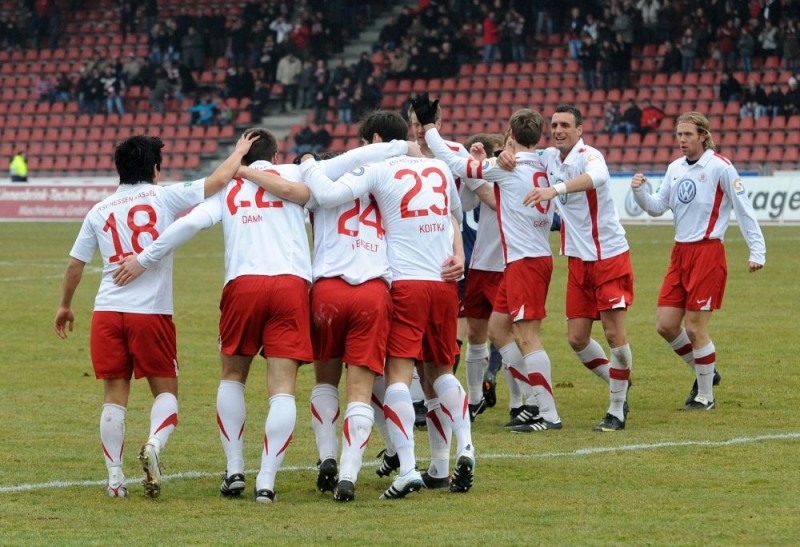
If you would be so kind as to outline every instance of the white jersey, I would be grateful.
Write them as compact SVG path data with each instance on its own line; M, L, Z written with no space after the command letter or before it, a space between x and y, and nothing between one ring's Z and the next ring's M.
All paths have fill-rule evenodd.
M225 250L225 283L244 275L296 275L310 282L312 278L311 258L306 228L304 207L280 199L250 181L241 178L232 180L225 189L209 198L178 223L163 237L139 256L139 262L147 268L173 249L187 241L198 231L219 222L223 223ZM407 152L405 140L360 148L319 164L327 175L337 177L366 160L377 157L381 158ZM297 165L274 165L266 161L256 161L249 167L273 173L291 181L302 181L302 176Z
M86 263L90 262L98 247L103 260L103 274L95 302L95 311L112 311L147 314L173 314L172 278L173 258L170 253L157 267L148 270L139 278L129 285L121 286L115 284L112 275L119 262L128 255L141 252L148 245L158 238L174 220L177 214L202 202L204 195L204 179L193 182L164 187L146 183L120 185L116 192L93 207L85 218L78 236L70 253L71 257Z
M479 210L480 214L476 230L477 232L468 269L497 272L503 272L505 265L504 249L501 243L500 229L496 212L486 204L482 202L474 195L474 191L484 184L488 185L494 193L494 183L481 179L464 179L460 192L460 195L465 212L469 209L464 203L474 200L478 201ZM468 220L471 215L467 215Z
M453 229L450 212L460 215L461 206L454 180L447 166L435 159L401 156L365 166L347 174L335 182L326 177L313 162L305 162L301 167L304 173L304 179L321 206L330 207L350 202L357 196L371 193L375 198L385 226L389 261L393 280L422 280L441 281L441 267L445 260L453 254Z
M690 165L685 156L672 162L669 166L660 187L655 194L650 195L643 186L634 190L634 199L651 216L659 216L669 209L673 210L676 242L696 242L711 239L722 240L729 224L731 210L735 211L740 228L750 250L750 261L764 265L766 249L764 238L742 181L735 168L728 159L709 149L696 162Z
M604 157L598 150L585 144L581 138L562 162L559 151L554 148L548 148L545 153L549 179L552 185L565 182L585 173L590 175L594 187L588 191L572 193L556 197L562 223L562 240L561 253L567 256L580 258L585 261L594 261L610 258L626 252L629 248L625 235L625 231L620 223L609 186L610 178Z
M548 178L542 160L543 152L521 152L516 154L516 168L512 171L507 171L498 166L494 157L481 161L470 158L459 158L446 147L437 130L433 128L426 132L426 141L435 154L446 162L455 175L469 179L484 179L495 183L494 190L497 203L496 210L501 242L506 263L529 257L552 256L548 240L549 230L552 223L552 206L550 202L543 202L533 208L524 207L523 202L525 195L536 187L544 188L549 186Z
M314 240L313 279L340 277L350 285L358 285L370 280L380 278L390 284L391 280L383 222L377 204L368 193L350 202L331 208L319 207L314 198L305 206L312 211L311 217Z

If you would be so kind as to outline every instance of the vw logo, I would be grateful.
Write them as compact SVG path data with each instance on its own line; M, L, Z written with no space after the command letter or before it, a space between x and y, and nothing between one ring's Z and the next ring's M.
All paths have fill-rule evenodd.
M680 202L686 204L690 203L694 199L696 195L696 188L695 184L692 180L687 178L680 181L677 186L677 197Z
M643 211L641 207L637 203L634 198L633 189L629 189L626 195L625 202L625 208L626 212L629 216L634 217L641 215ZM652 193L651 186L649 182L645 182L642 187L648 195Z

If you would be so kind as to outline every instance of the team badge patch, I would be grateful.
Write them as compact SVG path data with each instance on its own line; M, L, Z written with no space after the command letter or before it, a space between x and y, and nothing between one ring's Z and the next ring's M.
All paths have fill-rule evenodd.
M699 181L700 183L704 183L707 181L707 177L705 173L706 172L701 172L699 176Z
M732 183L734 190L737 195L741 195L745 193L745 188L744 186L741 178L736 178Z
M365 172L365 168L363 167L359 167L350 172L352 175L356 176L360 176L364 174Z

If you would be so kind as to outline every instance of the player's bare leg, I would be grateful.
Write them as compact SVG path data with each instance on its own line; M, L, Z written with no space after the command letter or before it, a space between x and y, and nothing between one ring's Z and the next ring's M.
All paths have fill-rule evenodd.
M127 497L128 493L126 480L122 469L125 437L125 418L130 390L130 379L124 378L103 379L104 391L104 400L100 420L100 438L108 473L107 496L112 497Z
M449 487L450 483L449 461L451 444L452 430L451 421L442 409L441 403L423 364L418 362L416 367L425 397L427 430L431 457L428 469L420 475L426 488L433 489Z
M148 377L148 382L154 398L150 416L150 430L148 440L140 449L139 456L145 476L143 483L146 495L154 498L160 496L162 465L160 461L161 452L178 423L177 378L173 377Z
M524 405L517 407L511 407L511 420L503 427L510 428L530 423L539 415L539 411L522 352L516 342L512 333L512 327L513 323L510 315L506 313L492 312L488 324L488 336L492 343L502 355L504 366L509 372L520 392Z
M519 432L541 431L561 428L561 421L557 411L552 385L552 374L550 361L540 339L541 320L522 320L514 322L512 326L512 332L517 345L523 355L523 359L528 377L528 382L532 389L539 412L539 419L512 429L512 431Z
M606 339L610 346L609 381L609 389L610 403L606 418L594 429L598 431L612 431L624 428L627 416L627 395L630 384L630 377L632 366L632 354L627 339L625 327L627 312L623 309L601 311L600 316Z
M243 437L246 420L245 391L245 385L248 377L253 356L242 356L221 354L221 379L218 389L216 404L217 408L217 422L220 433L220 439L226 458L226 471L223 476L220 492L226 496L239 496L244 491L245 485L243 450Z
M716 404L713 392L713 385L719 383L719 378L715 371L716 361L715 347L708 334L708 326L712 315L712 311L695 311L687 310L685 317L686 332L692 344L697 386L697 393L692 401L687 402L684 408L686 410L712 410Z
M336 458L338 453L337 431L340 412L338 387L342 372L342 364L340 359L332 359L325 362L315 362L314 367L316 379L316 384L311 393L311 424L319 454L317 488L322 492L329 491L333 492L336 484L338 470Z

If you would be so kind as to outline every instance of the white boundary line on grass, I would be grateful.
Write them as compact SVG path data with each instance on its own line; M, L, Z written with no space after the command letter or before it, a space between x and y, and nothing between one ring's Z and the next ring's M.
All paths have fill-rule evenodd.
M535 454L479 454L479 460L486 459L535 459L573 457L619 452L624 452L681 447L714 447L729 446L775 440L789 440L800 439L800 432L791 432L782 434L764 435L752 437L739 437L721 441L668 441L656 443L625 445L613 447L600 447L579 449L566 452L550 452ZM106 486L106 480L93 481L54 481L45 483L23 484L12 486L0 486L0 493L14 493L45 489L64 488L79 486ZM220 472L213 473L196 471L162 475L165 480L175 479L202 478L221 476ZM279 470L284 472L313 471L317 468L313 466L285 466ZM141 481L142 477L128 479L129 484ZM364 464L364 467L377 467L376 462ZM255 473L259 470L247 470L249 474Z

